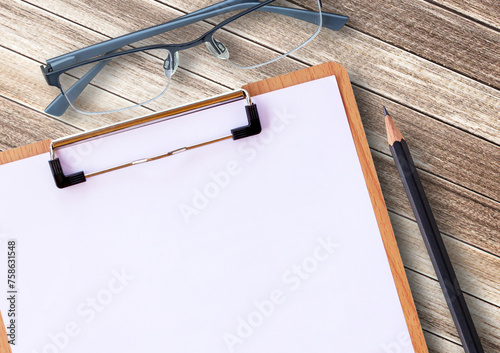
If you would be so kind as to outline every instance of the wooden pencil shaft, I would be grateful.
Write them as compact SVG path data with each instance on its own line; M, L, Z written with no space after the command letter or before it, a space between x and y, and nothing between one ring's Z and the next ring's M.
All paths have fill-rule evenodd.
M404 139L400 141L395 141L390 147L395 162L418 225L421 232L434 268L464 348L466 353L480 353L484 352L476 330L448 254L436 223L412 158L407 145Z

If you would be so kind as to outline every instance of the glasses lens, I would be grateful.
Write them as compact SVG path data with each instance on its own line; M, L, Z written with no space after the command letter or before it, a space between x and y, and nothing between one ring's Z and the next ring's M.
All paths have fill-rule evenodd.
M275 0L264 6L241 17L229 23L215 33L214 38L219 47L227 50L225 57L235 66L243 68L251 68L271 62L290 53L304 45L319 32L321 25L321 12L318 0L307 0L289 1ZM218 23L230 17L241 13L258 2L236 5L231 8L239 9L214 18Z
M163 95L168 87L172 72L170 51L161 49L145 51L123 55L70 69L60 76L60 85L64 95L76 110L87 113L107 113L145 104Z

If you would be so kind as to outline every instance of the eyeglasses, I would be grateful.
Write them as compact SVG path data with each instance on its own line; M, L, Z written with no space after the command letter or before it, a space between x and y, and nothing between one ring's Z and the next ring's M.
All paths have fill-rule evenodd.
M257 1L253 0L228 0L216 3L206 0L201 2L203 8L160 25L152 27L115 38L50 59L41 68L48 84L59 88L62 92L44 111L50 115L61 116L71 105L76 111L87 114L105 114L148 104L165 93L179 65L179 52L204 43L210 53L238 68L251 69L266 65L292 53L305 45L317 35L323 26L338 31L346 22L348 17L321 12L321 0L300 0L291 2L280 0ZM168 35L169 44L154 44L139 46L132 45L158 35ZM149 81L144 85L140 84L145 80Z

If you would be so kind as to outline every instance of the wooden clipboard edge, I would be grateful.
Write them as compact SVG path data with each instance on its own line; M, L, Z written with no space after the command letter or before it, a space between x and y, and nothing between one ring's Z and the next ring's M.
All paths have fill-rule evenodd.
M20 160L26 158L49 152L49 149L51 141L50 139L42 141L23 146L11 150L0 152L0 165Z
M0 315L0 353L12 353L12 351L9 343L5 325L1 314Z
M337 63L329 62L324 64L318 65L246 85L241 87L249 92L250 97L329 76L335 75L339 87L360 162L371 200L394 280L414 349L418 353L429 353L425 340L397 244L374 165L347 71L344 67ZM0 153L0 165L44 153L49 152L50 139ZM11 353L5 329L0 315L0 353Z
M317 79L335 75L340 91L355 145L380 231L407 325L415 352L420 353L429 353L425 340L404 268L381 189L354 95L347 71L344 67L337 63L329 62L323 64L300 70L284 75L250 84L243 87L252 97L261 94ZM381 116L381 125L383 121Z

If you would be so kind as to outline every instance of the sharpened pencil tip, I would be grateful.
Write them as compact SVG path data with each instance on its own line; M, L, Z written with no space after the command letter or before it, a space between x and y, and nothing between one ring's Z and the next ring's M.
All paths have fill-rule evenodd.
M384 116L390 115L389 114L385 106L383 106L383 110Z
M385 121L387 134L389 145L393 145L395 141L400 141L404 138L403 137L401 133L395 124L393 120L390 115L388 115L386 109L385 111L386 115L385 116Z

